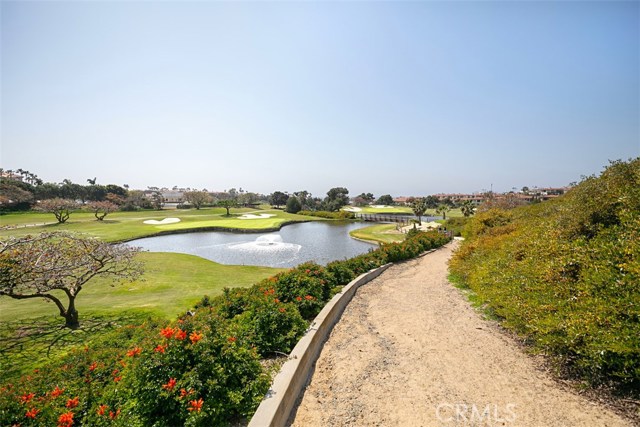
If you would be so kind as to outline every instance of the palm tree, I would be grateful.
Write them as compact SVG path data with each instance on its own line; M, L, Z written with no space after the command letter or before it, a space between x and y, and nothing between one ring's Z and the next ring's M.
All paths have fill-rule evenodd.
M449 206L442 204L436 208L436 211L437 213L442 215L444 221L445 219L446 221L446 213L452 209Z
M421 226L421 216L425 213L427 209L427 205L426 200L425 198L417 198L412 202L411 207L413 212L418 219L419 226L420 224Z
M474 214L475 210L475 206L473 202L469 200L467 200L462 203L461 207L461 211L464 216L464 217L468 217Z

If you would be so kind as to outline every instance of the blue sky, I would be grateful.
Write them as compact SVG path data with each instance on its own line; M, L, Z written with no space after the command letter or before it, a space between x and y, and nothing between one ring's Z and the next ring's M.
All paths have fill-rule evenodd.
M0 165L6 169L24 168L49 181L98 179L98 183L128 184L134 188L174 185L221 190L233 187L259 192L307 190L318 196L335 186L346 186L352 194L424 195L442 192L506 191L524 186L560 186L600 171L610 160L640 156L640 2L592 1L321 2L103 1L3 1L1 5L1 132Z

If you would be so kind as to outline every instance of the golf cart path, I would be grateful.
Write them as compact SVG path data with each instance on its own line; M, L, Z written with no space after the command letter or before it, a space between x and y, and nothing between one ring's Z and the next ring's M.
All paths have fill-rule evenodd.
M300 427L319 426L533 426L627 426L632 425L605 407L594 404L557 383L541 368L542 364L534 358L523 353L522 349L493 322L485 320L472 308L464 295L447 281L447 262L456 246L455 242L421 258L393 266L380 276L359 289L327 341L317 362L311 382L306 389L291 425Z

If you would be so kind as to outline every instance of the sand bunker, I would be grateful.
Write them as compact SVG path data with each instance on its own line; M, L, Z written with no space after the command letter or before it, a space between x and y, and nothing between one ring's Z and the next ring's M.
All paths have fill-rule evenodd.
M251 214L244 214L241 216L237 218L240 219L265 219L276 216L274 215L276 214L261 214L257 215Z
M178 218L163 218L165 219L159 221L157 220L146 220L142 222L145 224L158 225L162 225L176 223L182 221Z
M343 208L344 211L351 212L361 212L362 210L361 208L357 207L350 207L346 208Z

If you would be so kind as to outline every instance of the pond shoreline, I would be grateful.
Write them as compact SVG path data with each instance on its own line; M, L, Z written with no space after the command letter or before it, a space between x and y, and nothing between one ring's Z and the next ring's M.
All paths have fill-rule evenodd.
M277 227L272 227L256 229L238 228L214 226L187 228L188 229L161 230L147 235L126 239L119 240L111 242L113 244L118 244L131 242L137 240L161 236L205 232L228 232L242 234L253 234L268 233L280 231L284 227L289 225L312 222L317 220L301 220L299 221L285 221Z

